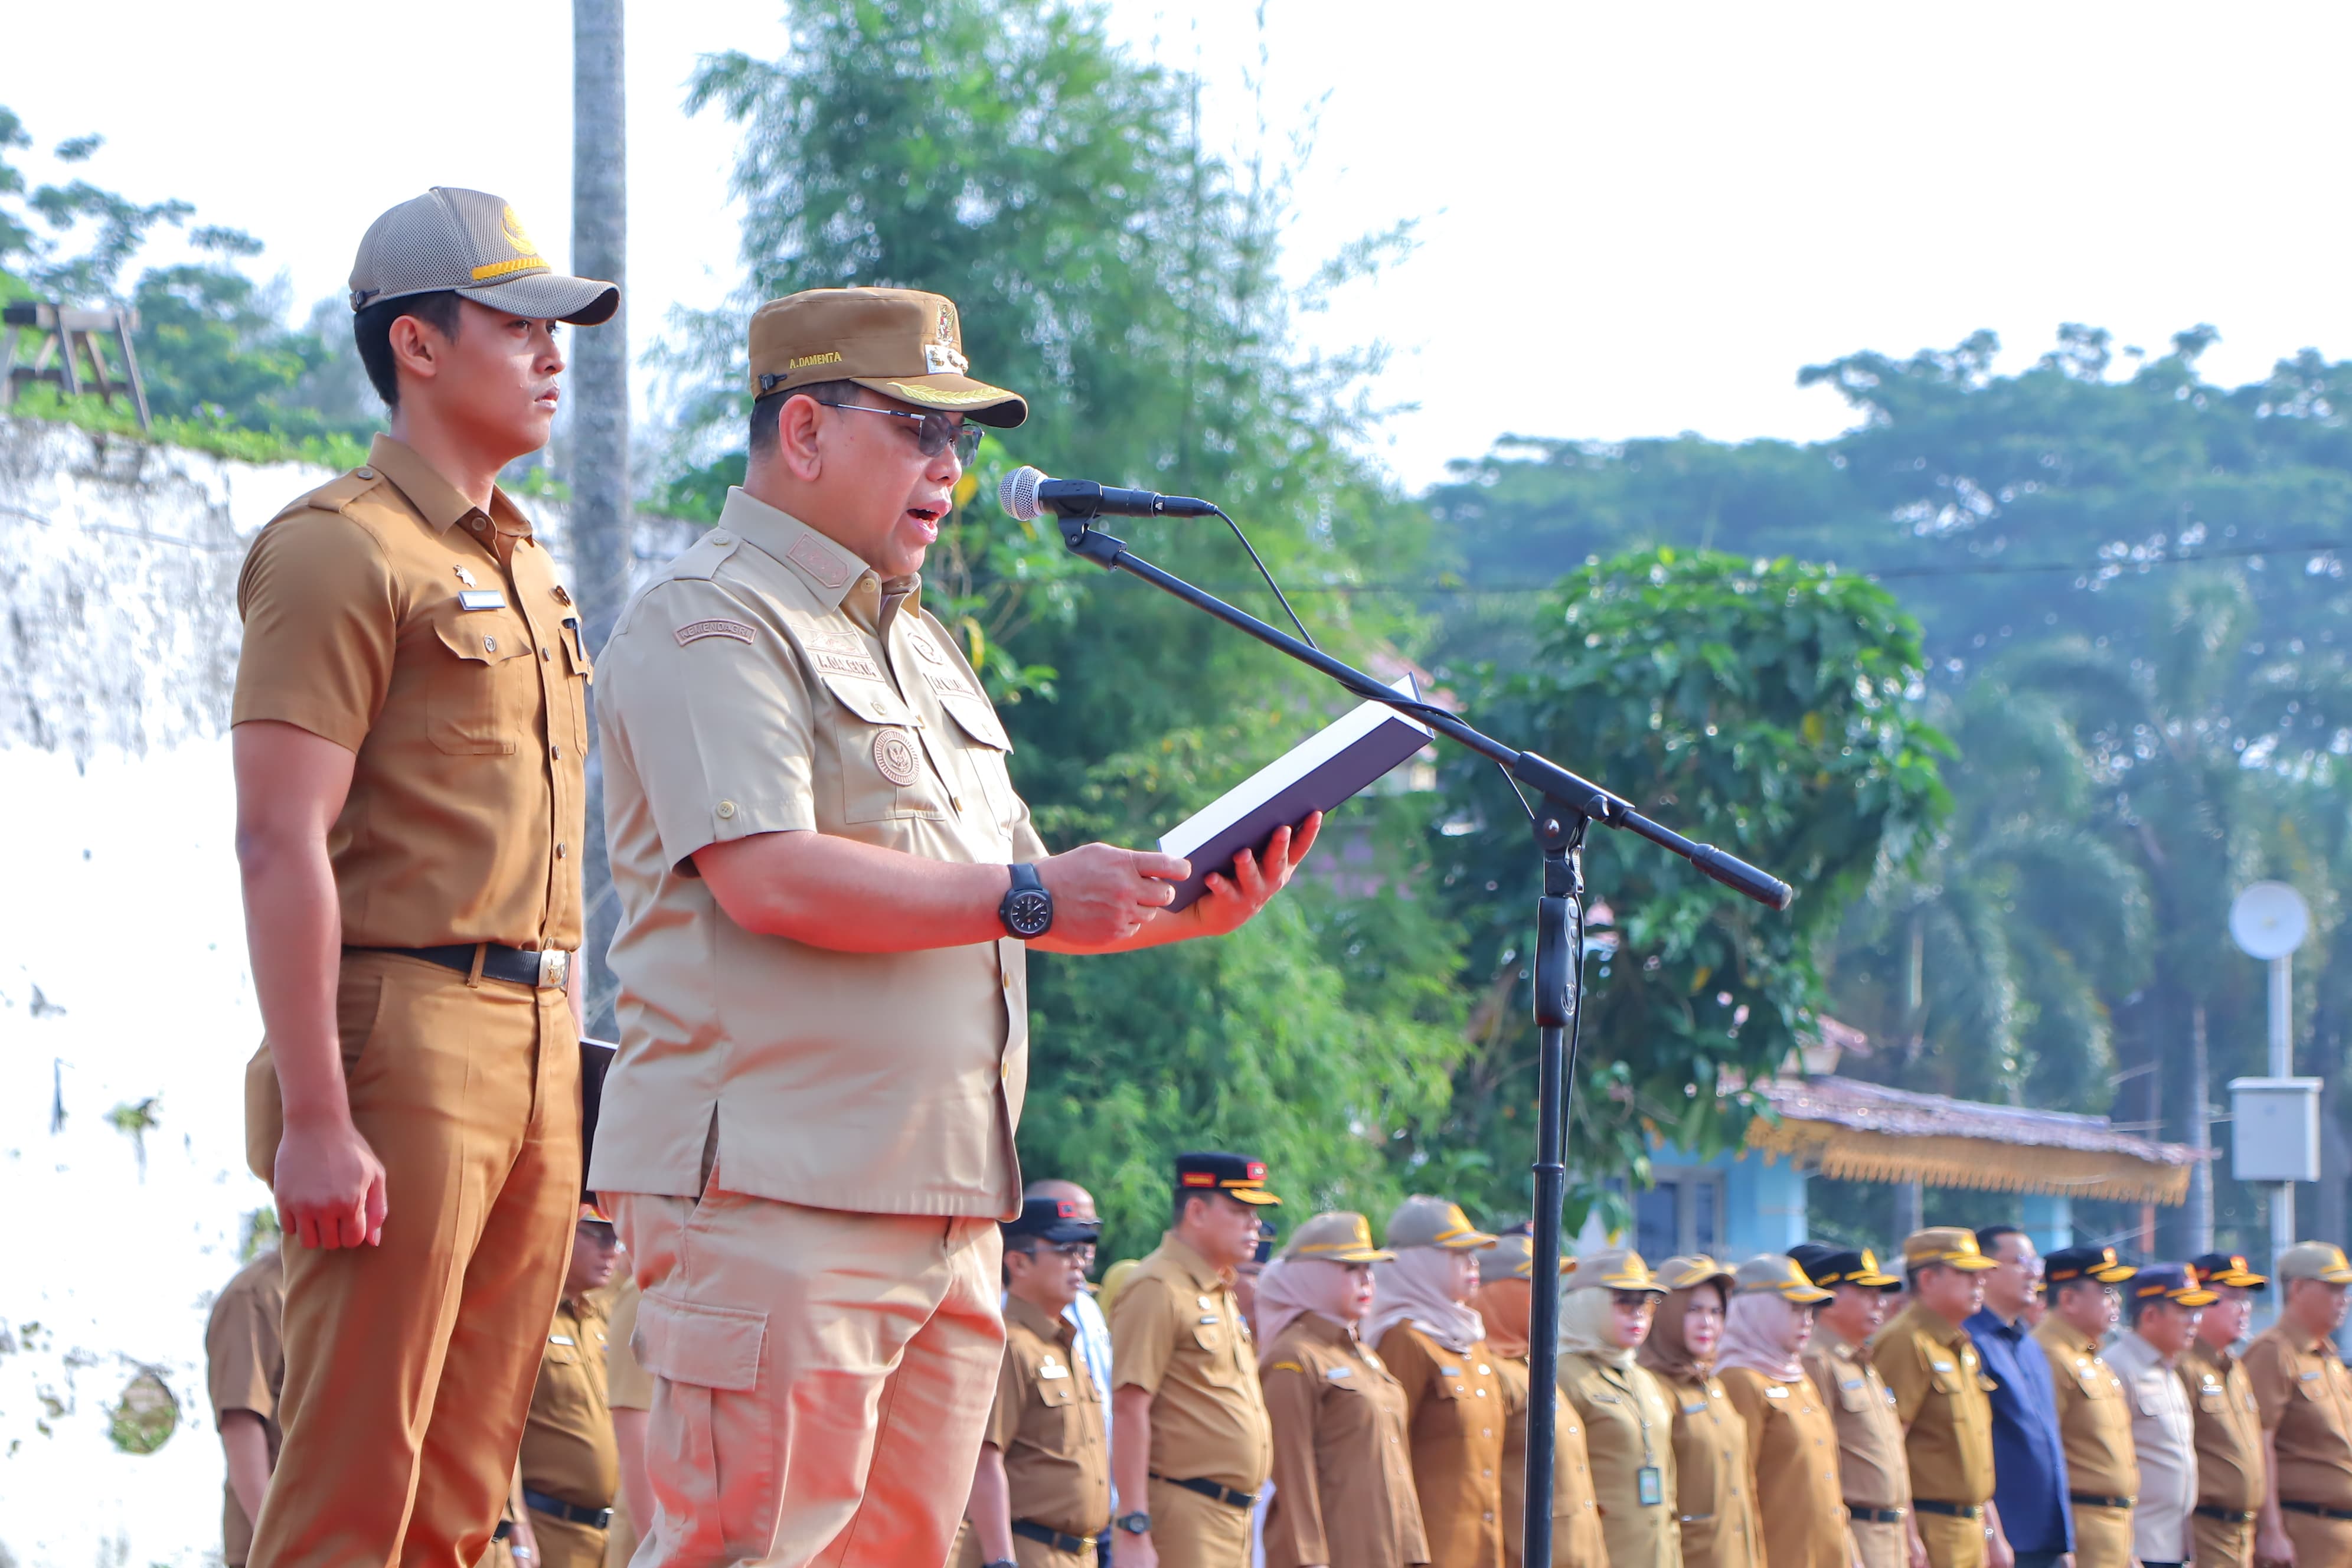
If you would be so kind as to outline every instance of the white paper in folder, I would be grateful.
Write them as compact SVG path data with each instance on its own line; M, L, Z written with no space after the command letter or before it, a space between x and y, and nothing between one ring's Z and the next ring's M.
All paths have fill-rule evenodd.
M1429 727L1380 702L1366 701L1288 752L1161 837L1159 848L1192 862L1192 876L1179 886L1171 910L1182 910L1202 895L1207 874L1219 871L1231 878L1234 858L1244 847L1263 853L1275 829L1297 823L1313 812L1332 810L1416 753L1433 738ZM1409 674L1391 685L1403 695L1418 700L1417 685Z

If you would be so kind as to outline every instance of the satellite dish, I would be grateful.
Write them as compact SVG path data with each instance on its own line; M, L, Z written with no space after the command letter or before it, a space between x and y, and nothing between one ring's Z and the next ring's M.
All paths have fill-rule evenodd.
M2228 916L2231 933L2237 945L2249 955L2266 962L2288 956L2304 943L2310 931L2310 913L2305 900L2293 887L2278 881L2262 881L2248 886L2233 900Z

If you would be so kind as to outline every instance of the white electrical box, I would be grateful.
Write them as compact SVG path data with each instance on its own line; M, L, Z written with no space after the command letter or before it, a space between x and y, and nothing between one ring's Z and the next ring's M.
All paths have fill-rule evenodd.
M2241 1078L2231 1080L2233 1122L2232 1175L2237 1181L2252 1183L2313 1182L2319 1180L2319 1098L2322 1081L2315 1078Z

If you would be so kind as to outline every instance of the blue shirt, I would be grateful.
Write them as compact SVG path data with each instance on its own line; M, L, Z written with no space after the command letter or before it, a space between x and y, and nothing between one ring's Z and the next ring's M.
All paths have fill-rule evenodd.
M1995 1501L2008 1542L2016 1552L2062 1553L2074 1549L2066 1470L2048 1360L2021 1318L2011 1325L1982 1308L1962 1324L1978 1349L1985 1374L1998 1384L1992 1393Z

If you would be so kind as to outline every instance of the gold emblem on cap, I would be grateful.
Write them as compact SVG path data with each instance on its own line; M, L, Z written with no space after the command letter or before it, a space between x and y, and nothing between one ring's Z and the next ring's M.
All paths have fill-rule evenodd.
M903 787L911 785L915 782L917 770L913 749L902 732L895 729L887 729L878 733L873 745L873 757L878 772L891 784Z
M502 208L501 226L505 238L519 255L535 255L537 247L525 230L512 206L509 205Z

